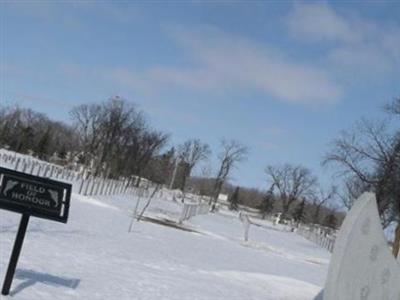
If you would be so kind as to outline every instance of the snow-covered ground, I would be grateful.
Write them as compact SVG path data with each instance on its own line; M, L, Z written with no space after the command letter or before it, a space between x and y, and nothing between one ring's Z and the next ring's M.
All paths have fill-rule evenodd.
M242 225L236 217L221 213L198 216L185 223L192 231L185 231L148 222L135 223L132 232L128 233L131 212L135 204L135 197L126 195L120 196L92 198L72 195L70 217L67 225L31 217L28 230L12 287L10 296L1 299L31 300L76 299L90 300L99 299L141 299L145 300L174 299L211 299L310 300L319 292L324 282L330 257L329 253L294 233L280 231L272 226L266 227L252 226L250 230L250 242L242 242ZM0 280L3 280L19 221L19 215L2 210L0 214ZM155 198L149 216L164 216L162 208L178 206L165 199Z

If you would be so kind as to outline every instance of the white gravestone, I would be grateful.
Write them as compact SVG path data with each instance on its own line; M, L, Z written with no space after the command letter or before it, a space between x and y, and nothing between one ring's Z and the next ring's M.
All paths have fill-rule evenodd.
M248 240L248 237L249 229L251 222L249 218L248 214L245 213L241 211L239 213L239 218L242 223L244 227L244 239L247 243Z
M273 223L274 225L278 225L280 222L281 217L282 213L278 213L274 215L273 219Z
M346 217L336 240L335 247L331 260L326 283L323 295L323 300L400 300L400 266L392 254L389 248L381 225L376 202L375 195L371 193L364 193L357 201Z

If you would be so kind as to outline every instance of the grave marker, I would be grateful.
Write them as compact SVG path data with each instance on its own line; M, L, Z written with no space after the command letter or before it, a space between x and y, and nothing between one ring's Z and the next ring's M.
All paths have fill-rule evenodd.
M390 250L382 228L378 211L375 195L371 193L364 193L357 201L346 217L336 240L334 251L331 260L328 275L323 294L323 300L389 300L400 299L400 267Z

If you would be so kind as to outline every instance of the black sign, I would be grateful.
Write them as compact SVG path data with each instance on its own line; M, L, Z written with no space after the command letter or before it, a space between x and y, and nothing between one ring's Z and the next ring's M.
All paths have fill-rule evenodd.
M0 208L17 212L22 213L21 219L16 238L4 281L1 293L4 295L8 295L11 287L15 271L29 221L30 216L34 216L61 222L67 223L71 192L72 185L19 172L0 167Z
M64 183L23 173L0 167L0 208L38 217L66 223L68 218L69 205L71 193L71 185Z

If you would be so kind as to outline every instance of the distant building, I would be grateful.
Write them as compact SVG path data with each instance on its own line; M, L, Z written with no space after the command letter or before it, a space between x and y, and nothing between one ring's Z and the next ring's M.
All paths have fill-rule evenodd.
M226 194L222 194L222 193L218 195L218 201L225 202L229 201L228 200L228 195Z

